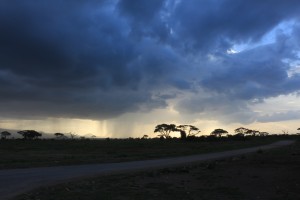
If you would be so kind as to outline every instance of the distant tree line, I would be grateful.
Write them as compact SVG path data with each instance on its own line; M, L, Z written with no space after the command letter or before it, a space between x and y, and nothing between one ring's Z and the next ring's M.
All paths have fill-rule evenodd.
M184 140L188 138L194 137L201 132L198 128L192 125L178 125L178 126L174 124L160 124L156 126L154 132L159 134L158 136L162 139L167 139L171 138L170 134L172 133L170 132L179 132L182 140L183 139Z
M158 133L158 137L161 139L168 139L172 138L171 133L175 132L179 132L181 140L194 140L201 131L196 126L190 125L186 125L164 124L159 124L154 128L154 133ZM209 136L210 137L220 138L225 136L229 137L242 138L252 136L267 136L270 134L267 132L263 132L242 127L240 127L234 130L234 135L228 134L228 131L219 128L212 131ZM20 134L24 140L29 140L38 139L42 137L42 133L38 132L34 130L23 130L16 133ZM87 138L83 136L79 136L74 133L68 133L69 136L63 133L54 133L55 139L83 139L96 138L96 136L92 135ZM12 135L9 131L2 131L0 134L0 138L3 140L10 138ZM142 139L149 139L149 135L143 135ZM286 135L289 131L282 130L283 134ZM299 127L296 131L300 131ZM297 135L300 135L300 132L298 132Z
M22 130L24 131L20 131L16 132L23 136L24 139L37 139L42 136L42 134L34 130Z
M42 137L42 133L39 132L34 130L24 130L16 132L23 137L22 138L22 139L27 140L31 140L38 139ZM67 134L62 133L54 133L55 139L81 139L96 138L96 136L94 135L89 135L89 137L87 138L83 136L78 136L77 134L73 133L69 133L69 137L65 135ZM0 131L0 138L3 140L7 139L12 135L10 132L6 131L2 131L1 133Z
M155 127L154 132L154 133L158 133L158 135L156 135L162 139L167 139L172 138L171 133L175 132L179 132L180 134L180 138L183 140L195 138L201 131L196 127L192 125L185 125L165 124L160 124ZM266 136L270 134L267 132L263 132L246 128L242 127L238 128L234 130L234 135L230 135L229 136L228 131L219 128L214 130L210 133L210 136L213 137L219 138L224 136L231 137L238 137L259 136ZM296 129L300 131L300 128Z

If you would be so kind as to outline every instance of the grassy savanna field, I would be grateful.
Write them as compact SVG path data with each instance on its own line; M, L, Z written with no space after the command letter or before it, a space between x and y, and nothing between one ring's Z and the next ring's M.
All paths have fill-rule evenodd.
M161 169L101 176L93 178L84 179L48 187L44 187L19 196L14 200L71 200L75 199L88 200L104 199L102 200L119 199L198 199L208 200L213 199L228 200L237 199L254 200L252 199L296 200L300 199L300 140L293 137L296 141L294 144L276 149L268 150L221 160L189 164L185 166L178 167L170 167ZM236 142L230 141L226 142L200 143L197 147L196 143L183 144L192 147L196 149L204 147L203 153L217 148L217 151L269 143L274 141L274 138L260 138L243 142L243 141ZM169 151L170 155L181 153L185 154L193 153L202 151L188 151L179 143L161 144L170 147L177 146L178 150ZM148 150L144 150L143 155L147 154ZM143 158L141 153L137 158Z
M182 141L178 139L167 140L151 139L121 139L99 140L26 140L0 140L0 169L37 167L67 165L82 164L97 163L120 162L136 160L143 160L166 157L170 157L215 152L268 144L281 139L293 136L280 136L274 137L270 136L268 137L250 137L243 141L228 140L225 138L221 140L211 141Z

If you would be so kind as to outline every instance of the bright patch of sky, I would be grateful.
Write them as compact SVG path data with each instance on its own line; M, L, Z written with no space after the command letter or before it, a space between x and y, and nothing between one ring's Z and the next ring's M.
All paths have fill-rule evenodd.
M238 44L233 45L233 47L227 50L227 54L233 54L238 53L244 51L250 50L257 47L274 43L275 41L276 43L276 39L279 34L283 34L287 36L291 35L294 26L296 22L293 20L289 20L291 21L285 21L281 23L275 27L269 32L263 36L261 40L257 42L253 42L249 41L248 43L244 43Z

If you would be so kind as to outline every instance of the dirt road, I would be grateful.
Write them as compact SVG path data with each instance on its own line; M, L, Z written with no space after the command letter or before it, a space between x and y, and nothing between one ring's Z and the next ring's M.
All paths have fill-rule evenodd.
M40 168L20 169L0 170L0 194L1 200L9 199L17 195L41 186L50 185L74 179L85 177L91 177L105 174L147 169L178 165L195 162L219 159L255 152L260 149L265 150L292 144L295 141L282 141L267 145L249 148L234 150L222 152L196 155L180 157L150 160L116 163L84 165L69 166L47 167Z

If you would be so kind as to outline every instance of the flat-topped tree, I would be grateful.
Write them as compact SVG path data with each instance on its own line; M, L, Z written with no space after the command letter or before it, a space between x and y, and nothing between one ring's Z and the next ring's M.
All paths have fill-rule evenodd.
M34 130L25 130L17 132L22 135L24 139L37 139L37 138L42 136L42 134Z
M234 132L239 135L244 135L242 136L246 135L249 130L249 129L242 127L240 127L236 129L235 128Z
M144 136L140 139L148 139L150 137L147 135L142 135Z
M253 135L251 136L255 136L259 135L260 132L256 130L250 130L250 133L249 134Z
M4 131L0 133L1 137L1 139L5 139L11 135L11 133L7 131Z
M245 135L243 136L247 135L250 135L255 136L259 134L260 132L256 130L249 129L247 128L241 127L239 128L238 128L234 130L236 134L241 135Z
M225 130L221 129L215 129L215 130L211 132L211 135L218 137L222 137L222 135L229 133Z
M245 135L251 136L255 136L259 134L259 131L250 129L248 129L245 133Z
M268 136L270 134L267 132L259 132L259 134L258 132L259 136Z
M167 138L171 138L170 133L175 131L179 131L176 127L176 125L174 124L160 124L156 126L154 132L157 133L157 132L161 134L157 135L160 137Z
M198 130L200 129L192 125L180 125L176 127L180 132L182 140L183 139L185 139L187 137L191 137L195 136L201 132L202 131Z
M57 139L67 138L66 137L63 133L56 133L53 135L55 135Z

